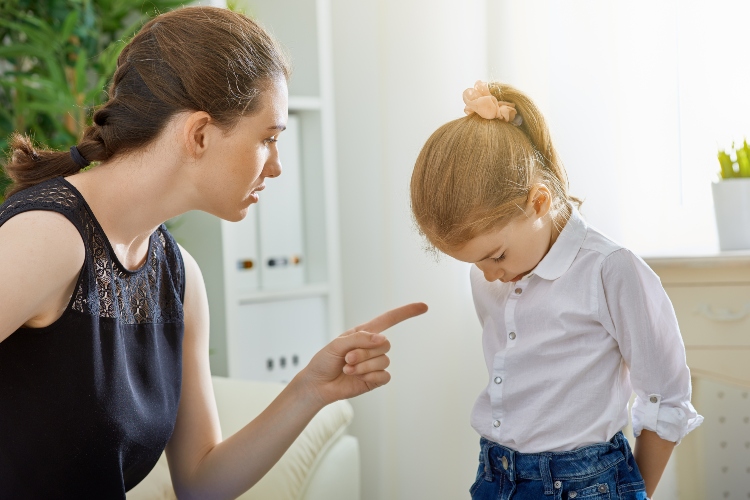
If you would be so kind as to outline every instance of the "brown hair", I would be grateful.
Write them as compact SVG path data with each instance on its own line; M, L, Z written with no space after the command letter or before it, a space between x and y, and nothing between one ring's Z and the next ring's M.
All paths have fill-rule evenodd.
M84 132L77 149L89 161L104 161L116 155L143 148L157 137L171 117L182 111L205 111L221 126L230 129L240 117L249 115L257 110L260 95L275 77L289 79L290 67L282 50L267 32L246 16L224 9L212 7L186 7L160 15L148 22L121 51L108 94L110 99L97 109L93 116L93 123ZM72 175L81 169L68 152L35 148L29 137L16 133L11 136L9 158L5 170L13 182L6 192L6 196L57 176Z
M569 195L567 175L554 147L545 120L535 105L525 94L510 86L498 83L489 83L490 92L499 100L513 103L524 122L519 126L496 119L488 120L474 114L447 123L432 134L420 152L411 179L411 206L416 224L431 245L440 250L458 249L471 239L491 229L504 225L524 210L530 190L534 183L543 182L552 192L552 218L557 224L568 219L570 211L569 202L580 204L579 200Z

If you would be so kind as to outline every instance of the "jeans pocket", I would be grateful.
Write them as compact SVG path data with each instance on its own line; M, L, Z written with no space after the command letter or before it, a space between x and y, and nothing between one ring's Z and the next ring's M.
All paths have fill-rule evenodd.
M619 498L622 500L649 500L647 496L645 488L645 484L641 481L642 482L631 483L622 485L618 487L619 493Z

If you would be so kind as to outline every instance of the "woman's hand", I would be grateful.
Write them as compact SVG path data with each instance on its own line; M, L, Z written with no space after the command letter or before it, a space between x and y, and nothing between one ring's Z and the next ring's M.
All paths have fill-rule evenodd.
M343 399L354 397L386 384L390 379L390 375L386 370L390 362L386 354L390 348L390 343L381 332L405 320L427 312L427 306L423 303L413 303L389 311L360 326L351 329L335 339L315 355L309 364L298 375L313 394L317 395L321 406Z

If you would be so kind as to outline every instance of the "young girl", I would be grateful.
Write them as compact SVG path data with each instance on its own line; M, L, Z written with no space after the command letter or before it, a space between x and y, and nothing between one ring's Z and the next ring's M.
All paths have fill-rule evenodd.
M426 309L423 303L404 306L343 334L321 350L263 413L235 434L222 440L209 371L208 310L204 282L195 260L173 240L162 222L194 208L234 222L243 218L268 179L280 175L282 169L275 144L286 124L288 65L276 43L250 18L219 8L190 7L163 14L146 24L121 52L106 103L97 110L80 143L63 152L37 148L25 137L17 135L11 141L12 155L6 169L14 183L0 211L0 499L121 498L148 474L166 447L171 478L178 498L235 498L264 476L319 410L329 402L362 394L388 382L388 340L379 332ZM102 163L94 168L81 170L94 160Z
M703 421L690 403L690 377L678 325L669 300L657 277L640 258L587 225L578 212L579 201L568 194L566 173L551 141L543 116L527 96L506 84L478 82L464 93L466 117L444 124L428 139L417 160L411 183L412 210L420 230L436 249L463 262L473 263L470 274L475 305L483 331L483 347L490 380L477 399L470 420L482 438L477 478L470 490L473 499L610 499L642 499L653 494L675 444ZM634 389L636 397L632 410L634 435L638 436L634 458L621 430L628 422L627 404Z

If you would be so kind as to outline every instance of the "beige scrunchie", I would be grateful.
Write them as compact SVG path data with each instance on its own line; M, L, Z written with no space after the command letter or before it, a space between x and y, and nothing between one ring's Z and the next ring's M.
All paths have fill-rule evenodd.
M491 94L487 83L482 81L477 81L473 88L466 89L463 93L463 100L466 106L464 110L467 115L474 113L486 119L499 119L517 126L523 123L522 117L518 115L513 103L503 101L499 101Z

